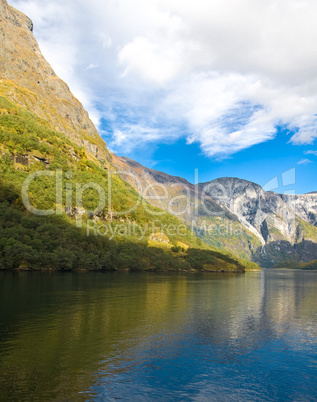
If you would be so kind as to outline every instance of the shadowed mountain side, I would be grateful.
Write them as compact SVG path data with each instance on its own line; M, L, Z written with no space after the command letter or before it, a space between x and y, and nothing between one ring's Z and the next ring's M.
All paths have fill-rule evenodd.
M83 228L76 228L73 221L66 216L39 216L33 215L24 210L20 196L13 186L4 184L0 180L0 270L55 270L64 271L79 270L106 271L126 270L137 271L165 271L182 270L187 271L196 270L201 271L244 272L245 267L238 261L215 251L207 250L189 249L185 251L165 249L157 247L149 247L146 242L128 241L113 241L104 236L88 235L87 227L84 223Z
M317 254L317 244L309 240L305 240L293 245L290 242L283 240L271 242L262 247L257 250L254 256L254 261L261 261L261 266L265 268L269 268L273 266L285 268L295 268L304 267L312 261L312 256ZM317 269L315 266L310 269Z

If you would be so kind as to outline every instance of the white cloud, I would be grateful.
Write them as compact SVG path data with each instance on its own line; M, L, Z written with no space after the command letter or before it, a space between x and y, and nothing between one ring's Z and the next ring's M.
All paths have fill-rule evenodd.
M152 143L157 141L161 139L161 134L159 130L155 129L147 129L142 126L138 125L126 125L123 130L116 129L113 134L112 147L114 150L119 152L122 147L126 150L131 150L144 142L147 143ZM133 138L133 141L130 140Z
M175 77L177 74L181 64L180 61L179 49L177 47L177 43L172 49L161 46L157 46L145 38L137 37L132 42L127 45L119 52L118 56L119 64L125 66L125 70L122 75L125 76L132 72L135 72L144 78L161 84Z
M90 70L98 68L99 66L92 63L90 65L86 67L86 70Z
M315 150L309 150L304 153L306 154L311 154L315 156L317 156L317 151Z
M301 165L306 165L312 163L312 161L308 159L303 159L299 161L298 164Z
M313 143L317 136L317 56L315 40L317 33L317 3L313 0L214 0L198 0L194 2L187 0L95 0L88 2L81 0L47 0L44 8L41 0L13 0L12 4L26 13L35 21L35 32L44 54L57 72L67 83L98 123L102 117L107 123L108 131L113 133L109 145L123 153L142 143L158 143L184 137L190 142L197 142L208 156L225 156L275 137L278 124L294 132L290 141L295 144Z

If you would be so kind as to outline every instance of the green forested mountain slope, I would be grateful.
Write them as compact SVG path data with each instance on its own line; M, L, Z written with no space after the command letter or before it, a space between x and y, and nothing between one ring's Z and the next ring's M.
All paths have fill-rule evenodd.
M103 188L107 197L109 189L109 168L102 162L89 156L84 149L68 139L62 134L51 129L49 123L7 100L3 95L0 99L0 173L1 177L0 198L0 269L58 269L62 270L81 269L183 270L197 269L202 270L243 271L246 267L255 268L255 266L216 251L191 234L189 228L182 224L181 234L168 228L178 227L181 223L177 218L148 204L143 199L138 207L128 212L138 202L139 196L133 188L121 179L119 175L111 174L111 212L106 199L104 207L96 213L85 214L76 207L76 185L82 187L88 183L94 182ZM45 172L53 172L51 176L37 176L30 184L28 193L30 204L40 210L60 210L61 215L42 216L34 215L26 209L21 196L21 188L27 177L36 171ZM83 209L94 211L98 205L99 195L94 189L87 189L83 194ZM60 205L56 204L56 172L62 176L62 197ZM71 199L66 199L67 190L71 188L73 192ZM153 228L153 213L159 213L154 216L156 224ZM124 214L116 215L120 211L128 211ZM79 220L81 228L75 227Z

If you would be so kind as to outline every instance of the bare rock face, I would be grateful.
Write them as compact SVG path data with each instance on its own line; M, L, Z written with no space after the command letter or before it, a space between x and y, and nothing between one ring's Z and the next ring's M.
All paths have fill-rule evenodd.
M302 219L312 225L317 227L317 193L308 193L310 194L298 195L290 195L284 194L280 196L284 202L288 205L288 207Z
M266 192L258 184L236 178L221 178L210 182L201 184L201 189L220 205L226 207L239 218L240 222L256 234L261 241L263 246L253 255L256 261L265 266L271 266L282 261L301 261L306 262L317 258L317 194L295 195L283 195L272 192Z
M264 245L265 241L260 231L259 223L263 221L262 212L259 208L259 204L263 198L264 192L260 186L247 181L234 178L222 178L206 183L201 183L200 188L220 205L224 206L230 210L233 213L238 216L242 224L249 228L260 240Z
M33 23L27 16L9 5L6 0L0 0L0 70L1 88L5 96L48 121L54 129L63 133L76 143L82 146L82 139L98 148L97 159L111 160L106 145L100 137L94 125L82 105L71 93L68 86L62 80L58 78L49 64L42 55L37 42L33 34ZM90 152L89 146L85 149Z
M236 178L221 178L210 182L201 184L201 188L220 205L224 205L232 212L236 214L243 223L248 222L256 231L259 238L262 238L262 243L276 240L281 235L290 242L295 242L295 228L294 224L295 220L295 214L293 210L289 208L280 195L272 192L266 192L258 185L254 183ZM275 228L275 231L271 231L270 228Z

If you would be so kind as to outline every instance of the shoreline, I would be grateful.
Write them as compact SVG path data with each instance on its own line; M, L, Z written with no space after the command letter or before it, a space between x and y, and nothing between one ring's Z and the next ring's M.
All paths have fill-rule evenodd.
M134 273L136 272L141 273L199 273L217 273L228 274L232 273L237 274L244 274L248 272L259 272L263 269L253 270L249 270L241 271L237 270L233 271L219 270L172 270L174 269L168 270L132 270L128 269L108 270L99 270L79 269L69 270L47 269L48 268L40 269L24 269L16 268L14 269L6 269L0 270L0 272L4 272L23 273L23 272L32 273L36 272L47 273L105 273L127 272Z

